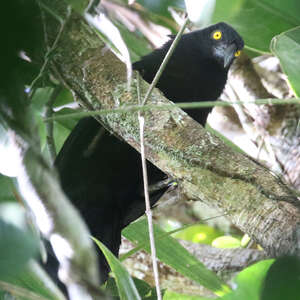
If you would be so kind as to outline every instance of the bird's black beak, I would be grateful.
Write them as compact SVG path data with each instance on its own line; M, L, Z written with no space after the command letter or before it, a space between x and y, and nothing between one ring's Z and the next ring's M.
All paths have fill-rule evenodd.
M235 57L235 54L237 50L237 47L235 43L230 44L225 50L224 53L224 68L226 68L231 64Z

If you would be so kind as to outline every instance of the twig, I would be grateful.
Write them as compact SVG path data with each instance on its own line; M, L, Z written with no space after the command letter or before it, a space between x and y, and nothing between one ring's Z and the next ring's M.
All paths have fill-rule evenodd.
M223 101L205 101L201 102L190 102L171 104L160 104L138 105L132 105L120 108L109 109L95 110L86 112L86 111L77 112L64 115L55 116L51 118L52 120L65 119L69 118L90 116L111 114L112 113L122 113L142 111L157 110L161 110L161 111L174 109L178 107L184 109L189 109L207 107L212 107L217 106L224 107L236 105L243 105L246 103L242 101L227 102ZM247 102L247 104L265 105L266 104L278 105L289 104L300 104L300 98L292 98L290 99L259 99L252 101Z
M157 297L158 300L162 299L160 288L159 275L157 262L156 255L156 250L154 236L153 224L149 193L148 177L147 170L145 155L144 140L144 118L141 114L141 112L138 112L138 116L140 131L141 159L142 165L143 181L144 185L145 205L146 209L145 212L147 217L150 243L151 255L153 269L153 273L155 282ZM141 104L140 85L140 77L141 76L137 75L137 90L138 100Z
M162 299L160 288L158 267L157 265L156 252L153 227L151 206L149 197L148 180L145 155L144 140L144 126L145 120L140 111L139 110L138 116L140 131L140 138L141 152L142 166L144 187L145 201L146 210L145 212L147 216L150 244L153 269L155 283L157 295L157 299L160 300ZM187 16L180 30L176 36L170 47L151 84L142 102L141 100L140 89L140 78L138 74L137 78L137 87L138 101L141 106L144 106L151 94L168 62L180 39L188 22Z
M152 218L152 214L149 196L148 185L148 180L146 162L145 156L144 141L144 117L140 115L142 114L139 111L138 121L139 119L140 133L141 154L142 164L143 178L146 209L145 213L147 217L148 223L149 237L150 241L151 255L152 260L154 277L157 295L157 299L160 300L162 299L160 288L158 266L156 256L156 250L155 245L153 225Z
M61 90L61 86L56 86L51 95L49 100L46 105L45 117L47 118L45 122L46 130L46 139L49 152L52 165L54 163L56 156L56 152L54 139L53 132L53 120L51 120L52 115L53 113L53 109L52 109L54 102Z
M56 47L61 36L65 27L65 25L67 22L71 14L71 8L69 5L67 11L66 19L62 21L60 18L58 20L60 21L61 25L58 33L55 39L55 40L50 48L48 46L47 52L45 56L45 60L41 68L39 73L35 79L32 82L30 86L29 98L33 98L32 97L34 93L34 87L36 83L43 75L46 68L48 64L52 53ZM49 12L49 9L41 2L39 2L39 5L48 12Z

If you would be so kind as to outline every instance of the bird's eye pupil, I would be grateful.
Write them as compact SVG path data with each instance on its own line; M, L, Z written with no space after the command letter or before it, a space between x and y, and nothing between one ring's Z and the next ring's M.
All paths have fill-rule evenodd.
M235 52L235 57L236 57L240 56L241 52L242 51L238 50Z
M221 31L216 31L213 33L213 37L216 41L217 40L221 39L222 35Z

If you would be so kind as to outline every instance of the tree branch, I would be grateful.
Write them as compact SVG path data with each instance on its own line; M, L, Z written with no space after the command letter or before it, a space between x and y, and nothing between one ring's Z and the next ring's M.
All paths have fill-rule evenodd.
M168 112L159 112L155 111L145 113L146 124L145 129L145 145L146 157L167 174L178 180L181 189L190 199L201 200L227 214L233 223L249 235L266 250L269 255L276 256L286 254L300 255L300 249L298 230L300 213L297 205L298 201L293 192L278 178L274 176L265 168L248 157L235 152L216 137L207 132L197 123L190 118L180 109L174 109L171 116ZM137 96L134 88L127 90L125 66L110 51L102 51L105 47L96 34L92 32L81 18L73 14L70 19L60 40L53 61L59 74L80 100L88 109L92 106L94 110L101 108L108 109L137 103ZM139 127L136 113L102 115L97 118L107 128L139 150ZM169 103L156 89L148 101L152 103ZM142 83L142 91L146 90L148 84ZM56 1L52 1L49 5L55 9Z

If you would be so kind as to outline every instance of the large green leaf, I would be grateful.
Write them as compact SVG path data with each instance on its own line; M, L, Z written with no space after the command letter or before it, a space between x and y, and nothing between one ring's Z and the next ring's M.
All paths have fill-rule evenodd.
M269 10L273 10L277 11L283 15L287 18L291 19L295 24L299 24L300 22L300 13L299 15L300 9L300 1L294 0L285 1L279 0L262 0L262 5L265 5Z
M0 247L1 251L0 256L0 279L5 279L11 276L18 274L24 267L29 260L31 258L37 255L38 251L38 243L36 238L30 232L26 231L22 231L15 226L6 222L2 219L0 219Z
M119 295L122 300L130 300L141 299L141 298L133 281L131 277L126 269L121 263L110 251L106 246L96 239L94 239L94 240L103 253L105 257L108 262L111 269L115 276L118 289Z
M42 297L42 299L57 300L61 300L65 299L65 298L61 291L58 289L45 272L38 264L34 262L30 262L22 272L14 276L7 278L5 282L9 284L18 295L27 295L32 292L38 297ZM29 299L26 296L25 299ZM1 290L1 283L0 288Z
M212 300L212 298L206 298L198 296L190 295L180 294L170 291L166 291L163 297L163 300Z
M288 300L292 300L299 299L300 293L300 261L299 257L293 256L282 256L275 261L269 269L263 284L263 286L261 291L260 300L282 300L280 299Z
M217 0L215 12L213 18L213 22L225 21L232 25L244 38L246 46L259 52L269 52L269 46L271 39L275 36L296 26L300 23L299 4L298 0L281 1L265 0Z
M223 300L260 300L260 294L263 283L266 275L268 271L274 260L264 260L253 265L245 269L239 273L236 277L234 281L237 287L234 291L228 294L221 298Z
M213 272L209 270L183 247L178 241L171 237L157 226L154 226L156 246L157 258L168 265L172 267L177 271L187 277L193 280L207 288L213 291L218 295L223 295L229 291L229 289ZM147 221L144 218L131 224L121 232L124 236L135 244L139 244L148 252L150 252L148 229Z
M300 61L300 26L293 29L283 33L273 38L271 45L271 51L279 58L281 66L283 70L286 74L288 76L288 80L292 89L297 97L300 97L300 67L298 62Z

